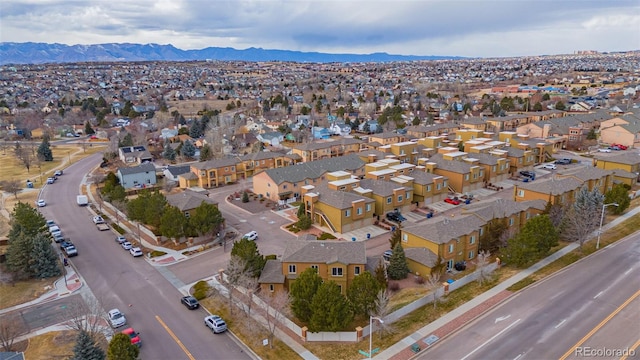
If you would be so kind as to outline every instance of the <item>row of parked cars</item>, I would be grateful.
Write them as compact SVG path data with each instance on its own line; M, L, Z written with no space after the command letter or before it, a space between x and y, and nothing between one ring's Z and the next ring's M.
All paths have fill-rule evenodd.
M204 318L204 324L214 333L221 333L226 331L227 327L226 323L220 316L216 315L209 315ZM194 310L199 309L200 305L198 301L194 296L189 295L181 298L181 303L190 310Z
M56 243L60 244L60 248L67 257L77 256L78 252L76 246L72 243L70 239L64 237L60 228L53 220L47 220L46 225L53 239Z
M134 247L131 242L128 241L125 236L120 235L115 237L115 239L118 244L125 250L129 251L132 256L135 257L139 257L143 255L143 253L140 247Z

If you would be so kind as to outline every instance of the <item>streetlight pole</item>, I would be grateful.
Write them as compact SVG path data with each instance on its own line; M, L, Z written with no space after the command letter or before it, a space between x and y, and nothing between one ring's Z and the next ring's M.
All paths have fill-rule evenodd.
M373 316L370 316L370 324L369 329L370 333L369 346L369 359L372 359L372 345L373 327L373 319L375 319L381 323L382 325L384 322L381 318Z
M610 203L608 204L603 204L602 209L600 222L597 240L596 249L599 249L603 223L604 218L605 210L607 206L614 206L618 207L620 205L617 203Z

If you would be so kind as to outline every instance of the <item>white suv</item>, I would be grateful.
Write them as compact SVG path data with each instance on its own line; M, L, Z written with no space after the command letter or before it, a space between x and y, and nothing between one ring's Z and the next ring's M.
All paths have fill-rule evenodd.
M121 313L119 309L113 309L108 312L108 317L110 324L113 328L117 328L126 324L126 320L125 315Z
M248 233L244 235L243 234L243 238L245 238L249 240L250 241L254 241L258 239L258 233L256 231L252 231Z
M223 319L216 315L212 315L204 318L204 322L206 326L210 328L214 333L221 333L227 330L227 327L225 322Z

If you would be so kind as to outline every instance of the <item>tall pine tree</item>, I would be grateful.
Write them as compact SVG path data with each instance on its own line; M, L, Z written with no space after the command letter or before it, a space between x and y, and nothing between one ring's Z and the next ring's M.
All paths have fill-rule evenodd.
M353 313L347 299L342 294L339 286L333 281L329 281L321 284L312 300L310 307L312 314L309 324L309 330L313 332L326 331L340 331L353 320Z
M73 349L74 354L71 360L101 360L105 359L105 354L103 350L99 347L89 333L85 331L81 331L77 337L76 343Z
M50 237L41 233L32 239L30 273L36 278L40 279L58 276L61 274L61 270L59 266L58 259L51 244Z
M291 286L290 294L292 299L291 306L291 310L297 318L304 322L308 322L311 318L312 314L311 303L318 289L322 283L322 278L317 274L317 270L312 268L308 268L300 274L296 280Z
M387 270L389 278L394 280L398 280L406 278L410 270L409 270L405 254L401 244L397 244L394 248L390 261L390 264Z
M53 156L52 152L50 148L49 138L48 135L45 135L37 151L37 156L40 161L53 161Z
M175 151L169 142L167 142L166 144L165 142L164 150L162 154L163 158L167 159L168 160L173 161L176 159L176 155L177 155Z

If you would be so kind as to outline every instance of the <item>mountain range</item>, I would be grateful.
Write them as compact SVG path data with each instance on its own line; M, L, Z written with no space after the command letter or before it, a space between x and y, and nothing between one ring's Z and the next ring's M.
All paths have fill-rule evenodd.
M73 45L25 42L27 43L0 42L0 65L57 63L136 61L198 61L211 60L230 61L234 60L243 61L278 61L323 63L336 62L382 62L428 60L461 59L461 57L449 56L431 56L395 55L384 53L358 54L337 54L251 48L241 50L225 47L209 47L197 50L182 50L171 45L119 43L112 43L88 45Z

